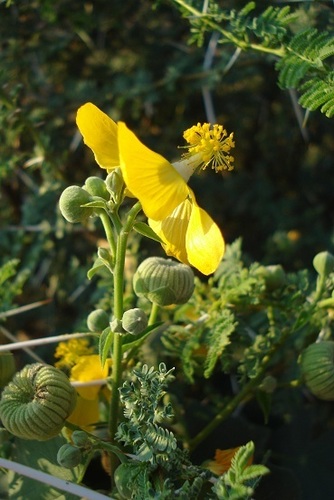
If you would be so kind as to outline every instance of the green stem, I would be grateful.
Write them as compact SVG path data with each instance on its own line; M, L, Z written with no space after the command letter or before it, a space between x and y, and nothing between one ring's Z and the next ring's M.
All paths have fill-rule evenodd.
M119 233L117 238L116 249L116 255L114 273L114 307L113 314L115 319L121 320L123 315L124 274L124 269L128 235L133 226L137 215L141 209L141 205L138 201L128 213L126 221ZM119 389L122 377L122 334L115 332L114 337L112 359L111 399L110 408L109 430L111 442L113 442L117 429L118 423L119 393Z
M284 47L277 49L272 48L263 46L264 45L249 43L244 40L239 39L230 32L223 29L221 25L217 23L207 16L206 16L201 12L187 3L185 0L173 0L174 2L182 7L195 16L202 19L204 23L208 25L212 30L217 31L222 34L224 38L243 50L251 49L252 50L271 54L279 57L283 57L285 53Z
M108 214L103 209L99 215L100 218L103 225L103 226L110 249L113 257L115 257L116 251L116 245L112 226L110 218Z
M152 303L152 306L148 323L149 326L154 324L157 320L158 315L161 307L154 303Z

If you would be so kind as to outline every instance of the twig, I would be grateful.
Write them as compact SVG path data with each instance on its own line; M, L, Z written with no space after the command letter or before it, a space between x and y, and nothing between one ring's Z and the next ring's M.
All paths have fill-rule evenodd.
M24 349L35 346L44 345L51 343L55 343L63 341L70 340L74 338L79 338L86 337L89 335L97 335L92 332L76 333L70 334L66 334L38 339L34 339L26 341L17 342L14 336L3 327L0 326L0 330L9 338L14 341L13 343L0 346L0 352L2 352L20 349Z
M112 500L111 497L103 495L99 493L79 485L43 472L7 459L0 458L0 466L32 479L49 485L66 492L88 500Z

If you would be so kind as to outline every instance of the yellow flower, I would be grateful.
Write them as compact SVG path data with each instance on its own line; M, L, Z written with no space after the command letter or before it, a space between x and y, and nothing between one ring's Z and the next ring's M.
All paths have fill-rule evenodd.
M163 241L163 246L167 254L176 258L182 262L193 266L206 275L213 273L217 268L224 254L224 240L218 227L207 213L198 206L193 192L187 185L189 178L197 168L206 168L210 163L216 171L232 168L233 157L229 155L230 148L234 147L233 134L228 136L222 126L216 125L211 129L209 124L198 124L184 132L184 137L188 143L188 151L180 161L172 164L162 156L152 151L141 143L137 137L121 121L117 124L90 102L78 109L77 123L86 143L93 151L98 164L109 171L119 165L128 189L139 200L152 228Z
M69 341L61 342L58 345L54 354L55 358L60 358L59 361L54 363L55 367L60 368L73 366L80 358L81 356L91 354L94 348L89 346L89 340L85 338L80 338L78 339L70 339Z
M107 378L109 369L107 362L102 369L100 360L99 355L92 354L87 356L81 356L78 362L72 367L70 379L71 381L88 382L92 381ZM100 383L95 385L85 386L81 387L79 386L75 388L81 397L88 400L95 400L101 387Z
M66 419L71 423L72 423L86 430L92 430L92 428L99 420L99 400L97 396L94 400L89 399L85 399L78 394L75 408L71 415ZM73 433L68 431L65 433L69 436Z

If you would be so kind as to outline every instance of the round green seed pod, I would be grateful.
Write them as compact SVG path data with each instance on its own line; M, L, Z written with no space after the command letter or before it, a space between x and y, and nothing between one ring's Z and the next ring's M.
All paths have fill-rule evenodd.
M324 251L319 253L314 257L313 261L313 265L318 274L321 275L327 276L331 273L334 272L334 256L330 253L326 251Z
M175 304L183 304L187 302L193 293L194 287L194 274L191 268L188 266L172 260L156 257L150 257L143 261L138 267L133 279L134 289L135 293L139 296L143 296L152 302L160 306L165 306Z
M88 316L87 319L87 323L88 329L92 332L102 332L103 330L109 326L109 317L107 313L102 309L95 309L97 310L91 312Z
M82 460L82 453L80 449L76 446L69 444L64 444L58 451L57 456L57 460L60 465L66 468L70 469L80 464Z
M53 366L35 363L26 366L14 376L13 380L4 388L0 402L0 417L5 428L11 433L20 438L35 440L47 440L58 435L68 417L74 409L76 401L76 392L63 372Z
M91 176L86 179L85 184L83 187L83 189L93 196L97 196L109 201L110 197L110 193L108 191L105 183L103 179L100 178L95 176Z
M83 447L87 446L90 442L89 438L86 432L84 431L78 430L73 431L71 438L75 446L79 447Z
M92 196L85 190L78 186L70 186L65 189L61 195L59 200L59 204L60 210L63 216L68 222L73 223L84 222L88 218L94 214L94 208L82 206L94 200L93 199Z
M148 320L147 316L145 312L139 308L134 308L127 311L123 314L122 321L122 325L124 330L129 333L133 335L137 335L144 331L148 324Z
M273 291L283 286L286 282L286 275L283 267L279 264L276 265L260 266L256 271L256 275L263 278L265 283L266 289L268 291Z
M12 353L10 352L4 352L0 354L0 387L4 387L12 378L16 370L14 357Z
M320 399L328 401L334 401L334 341L323 341L312 344L305 349L302 353L299 361L302 375L306 385L313 394Z

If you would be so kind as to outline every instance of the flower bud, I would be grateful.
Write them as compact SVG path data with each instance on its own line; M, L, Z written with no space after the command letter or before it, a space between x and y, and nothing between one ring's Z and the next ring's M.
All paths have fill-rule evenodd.
M275 265L261 266L256 270L256 274L264 279L265 284L267 291L272 291L283 286L286 281L286 276L283 267L279 264Z
M4 352L0 354L0 387L3 387L8 384L8 383L12 378L16 370L14 357L12 353L12 352L7 351L9 352Z
M326 251L324 251L319 253L314 257L313 261L313 265L318 274L321 275L327 276L331 273L334 272L334 256L330 253Z
M87 323L88 329L92 332L101 332L106 328L109 326L109 317L107 313L102 309L98 309L94 311L93 311L88 315L87 319Z
M102 198L107 201L109 201L110 197L110 195L108 191L104 180L100 178L95 176L91 176L86 179L85 184L83 187L83 189L93 196L97 196Z
M334 341L322 341L309 345L302 353L299 361L302 375L306 385L313 394L320 399L328 401L334 401Z
M134 308L127 311L123 314L122 321L122 325L125 331L133 335L137 335L144 331L148 324L148 320L147 316L144 311L138 308Z
M143 296L152 302L160 306L165 306L173 304L183 304L187 302L193 293L194 287L194 274L190 267L172 260L156 257L150 257L143 261L139 266L134 276L133 284L135 293L140 297Z
M112 172L107 176L106 181L106 187L109 192L112 196L112 198L116 204L120 203L122 201L124 186L124 182L121 170L120 168L116 168L112 170Z
M70 186L65 189L61 195L59 200L59 204L60 210L63 216L67 221L71 223L84 222L88 218L94 214L94 208L88 207L82 207L87 203L93 201L92 197L87 191L83 189L78 186Z
M57 456L57 460L60 465L66 468L70 469L80 464L82 459L82 454L81 449L77 447L70 444L64 444L58 451Z
M78 430L73 431L71 438L75 446L80 447L85 447L90 441L88 436L86 432L84 431Z

